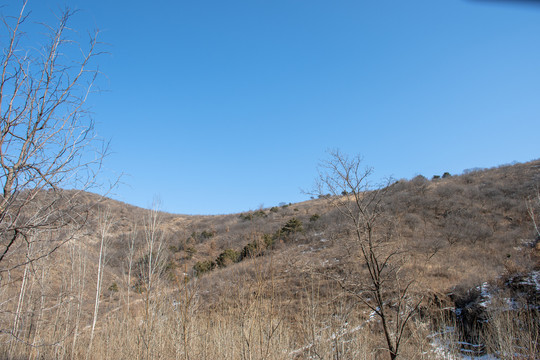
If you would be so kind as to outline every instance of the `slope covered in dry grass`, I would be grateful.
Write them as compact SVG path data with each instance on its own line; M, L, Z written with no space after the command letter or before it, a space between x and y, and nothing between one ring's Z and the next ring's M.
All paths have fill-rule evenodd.
M53 254L14 270L2 277L1 349L3 358L166 358L193 359L388 358L378 314L359 300L369 275L348 220L332 204L335 197L323 196L305 202L236 214L213 216L191 216L156 213L85 193L78 201L93 206L83 231ZM535 210L540 178L540 160L527 163L473 171L457 176L428 179L421 176L394 182L388 187L381 204L385 217L391 219L392 239L383 245L390 251L399 248L399 258L394 262L396 279L410 284L406 301L418 305L406 327L400 354L403 358L437 358L461 349L458 340L481 343L480 352L490 352L504 359L506 350L534 358L538 353L538 292L533 283L539 267L538 237L530 213ZM400 290L388 287L384 294L391 309ZM489 296L490 304L515 302L516 306L477 306L482 297ZM456 310L475 307L473 320L456 316ZM481 320L490 325L469 327ZM96 280L98 272L103 274L101 285Z

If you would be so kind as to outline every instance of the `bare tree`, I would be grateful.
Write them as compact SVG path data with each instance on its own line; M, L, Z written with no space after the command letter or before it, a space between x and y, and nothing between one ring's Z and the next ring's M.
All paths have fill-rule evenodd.
M86 45L79 44L77 33L68 26L75 12L67 9L57 16L55 25L42 25L45 36L35 46L35 33L30 36L24 30L31 25L27 8L27 1L23 1L18 16L1 16L3 26L0 30L3 46L0 62L0 272L4 272L47 255L69 240L70 234L59 231L67 224L84 223L85 217L72 199L76 192L60 190L68 188L84 190L95 184L96 179L106 147L96 137L92 120L88 115L85 103L98 73L94 60L98 53L97 31L89 36ZM42 252L34 252L32 258L22 258L16 253L28 253L24 250L33 241L47 242L50 246L44 247ZM41 236L42 231L55 232L54 236Z
M149 359L154 345L154 332L157 321L157 309L159 302L159 286L160 278L165 268L165 262L164 245L165 237L160 209L160 201L155 199L145 219L144 226L144 232L146 247L144 250L144 255L139 262L141 279L143 280L146 292L145 298L144 329L142 338L145 348L146 358Z
M317 194L330 194L329 201L345 219L349 227L348 231L354 242L352 254L358 258L368 274L367 281L342 277L335 277L340 285L366 306L380 319L386 343L386 347L391 359L396 359L405 334L406 325L418 308L420 300L414 301L410 289L412 281L405 281L402 273L404 252L397 240L395 221L384 208L384 200L389 188L390 180L382 186L375 186L370 182L373 169L369 167L364 168L360 156L351 158L337 151L331 151L329 160L320 165Z

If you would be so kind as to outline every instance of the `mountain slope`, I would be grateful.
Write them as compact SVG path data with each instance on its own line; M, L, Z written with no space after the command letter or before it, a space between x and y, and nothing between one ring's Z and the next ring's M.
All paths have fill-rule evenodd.
M87 193L80 193L77 199L89 209L86 224L69 242L48 257L14 271L2 283L4 345L0 350L5 357L37 355L72 358L86 357L90 348L94 358L142 357L213 358L375 358L387 356L380 315L364 295L373 288L361 246L348 219L334 205L348 203L351 194L321 197L300 203L230 215L208 216L175 215L142 209ZM442 352L460 351L458 339L473 342L479 352L501 353L504 349L526 348L529 354L536 354L538 347L505 341L495 335L493 321L480 327L477 319L500 319L506 313L486 305L511 300L527 307L515 306L514 319L505 320L508 328L523 316L537 324L538 289L533 286L539 269L539 237L532 220L540 206L537 200L540 178L540 161L468 172L462 175L428 179L421 176L391 183L380 202L382 222L376 229L381 251L393 254L387 285L382 284L384 305L398 317L388 320L393 327L404 309L413 315L403 331L405 341L400 351L406 358L438 358ZM523 341L533 339L538 329L520 327L514 335ZM103 274L96 308L97 273ZM451 323L454 331L433 336ZM95 330L90 326L97 307ZM99 271L99 259L105 259Z

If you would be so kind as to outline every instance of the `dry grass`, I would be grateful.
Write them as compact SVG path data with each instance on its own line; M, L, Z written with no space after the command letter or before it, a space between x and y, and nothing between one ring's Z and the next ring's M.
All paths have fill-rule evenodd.
M0 358L119 359L382 359L389 357L382 342L380 324L370 311L334 279L340 278L360 285L366 274L343 219L329 204L327 199L316 199L272 210L262 209L265 214L247 220L239 214L212 216L178 216L162 213L160 230L164 235L163 259L166 269L149 295L134 267L130 283L127 276L127 245L132 236L135 244L134 263L145 257L142 221L147 211L108 200L99 206L111 208L116 219L108 238L101 305L92 350L88 353L98 250L96 220L91 218L86 232L53 254L26 267L20 267L2 276L0 291L1 311ZM451 311L455 296L488 281L494 284L513 274L524 274L538 267L535 236L525 203L534 193L540 178L540 161L431 181L419 178L394 184L385 201L386 212L398 220L396 245L406 250L402 259L402 276L414 279L412 295L422 299L420 311L409 324L401 354L406 359L431 359L445 356L433 344L447 344L446 355L458 352L459 331L445 332L441 330L457 327ZM531 359L538 355L538 317L536 305L529 303L517 312L497 311L490 312L490 326L481 329L487 351L500 354L518 351ZM293 217L303 222L303 232L280 237L262 256L247 259L196 278L191 270L197 261L213 260L226 249L241 250L249 242L277 232ZM504 302L510 295L499 294L499 301ZM92 203L94 194L80 200ZM317 213L318 219L309 221Z

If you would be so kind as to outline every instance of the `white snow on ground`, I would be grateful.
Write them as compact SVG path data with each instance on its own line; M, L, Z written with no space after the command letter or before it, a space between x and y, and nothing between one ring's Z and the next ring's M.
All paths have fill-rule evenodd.
M536 288L536 290L540 292L540 271L534 271L531 273L531 277L535 284Z
M464 360L498 360L500 359L496 357L493 355L488 354L484 355L478 356L473 356L461 355L461 357L457 359Z
M367 324L369 324L375 318L376 312L372 311L369 316L367 320L366 320L361 324L357 326L350 329L344 328L349 325L346 322L343 327L336 332L332 333L328 339L333 341L342 337L346 335L351 334L360 330ZM289 353L290 356L298 355L311 348L316 345L313 342L302 347L297 349L290 352ZM322 338L319 335L316 340L318 341ZM324 330L329 328L327 327L321 329Z
M486 308L490 305L492 301L491 287L488 282L484 282L480 287L479 285L480 295L483 300L478 304L481 306L485 308Z
M437 359L454 360L500 360L500 358L492 354L479 355L475 355L473 349L479 348L482 346L464 342L451 343L446 337L452 337L455 331L455 327L448 326L443 330L428 337L431 339L431 345L433 348L433 354ZM462 349L457 355L455 351L451 351L451 348L462 347L462 348L466 346L472 350L466 350Z
M532 286L534 286L537 292L540 292L540 271L536 270L538 271L532 271L525 279L520 282L520 284Z
M451 344L450 341L444 338L451 337L455 330L454 327L447 326L443 331L429 335L432 348L431 353L436 359L453 360L499 360L503 359L491 354L479 355L475 355L473 349L479 348L482 346L464 342L459 342ZM333 341L347 335L361 330L364 326L372 321L376 318L376 314L373 310L369 315L367 320L362 323L362 324L350 329L343 327L336 332L331 334L327 340L331 340ZM289 356L299 355L313 347L316 343L310 343L295 350L289 352ZM458 347L467 347L472 350L466 350L462 349L459 353L456 353L450 349ZM322 336L318 336L316 341L320 341ZM328 327L321 329L321 331L328 329ZM347 322L344 326L348 326Z
M475 355L473 350L468 351L464 350L457 354L453 353L450 349L450 344L438 338L434 337L432 340L431 344L433 348L433 353L438 359L453 360L499 360L501 359L491 354L479 355ZM459 342L458 345L467 345L473 348L479 346L479 345L470 344Z
M460 360L498 360L507 358L509 356L493 354L477 355L474 353L481 349L481 345L472 344L463 342L451 343L449 339L456 330L450 326L440 332L430 335L431 346L433 347L432 353L437 359ZM485 282L477 288L481 295L479 305L486 308L493 306L492 301L494 295L498 289L486 282ZM533 287L540 294L540 271L536 270L531 272L519 279L519 284ZM512 298L503 298L508 305L496 308L500 311L512 311L520 308L524 305ZM458 317L461 313L461 309L457 308L453 310ZM452 349L461 348L458 353ZM519 353L514 356L519 359Z

